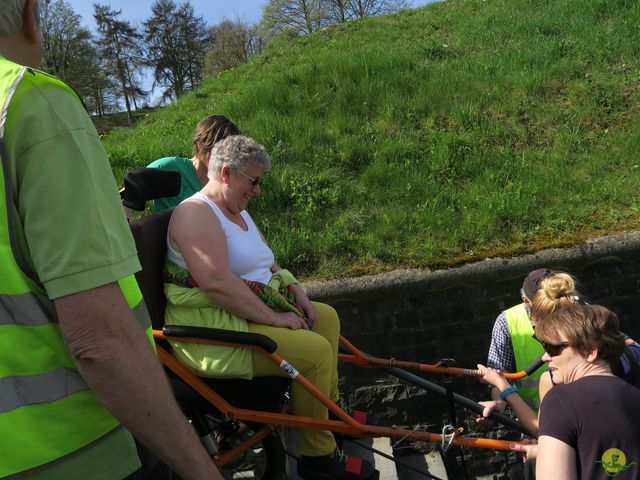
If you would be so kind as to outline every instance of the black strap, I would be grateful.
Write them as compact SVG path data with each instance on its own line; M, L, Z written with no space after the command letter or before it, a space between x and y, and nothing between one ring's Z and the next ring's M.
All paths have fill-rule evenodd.
M453 383L451 375L445 375L443 383L444 383L446 391L446 396L449 409L450 424L455 428L458 428L458 424L456 412L456 408L454 398Z

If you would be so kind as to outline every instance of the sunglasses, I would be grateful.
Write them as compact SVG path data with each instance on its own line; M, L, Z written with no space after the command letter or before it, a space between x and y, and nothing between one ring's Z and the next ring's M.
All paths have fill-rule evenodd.
M252 187L258 186L262 187L263 178L254 178L250 176L241 170L237 170L238 172L249 180L250 180Z
M550 356L556 356L560 355L563 350L569 346L569 342L561 342L557 344L552 344L544 342L538 339L534 333L533 338L541 344L545 352Z

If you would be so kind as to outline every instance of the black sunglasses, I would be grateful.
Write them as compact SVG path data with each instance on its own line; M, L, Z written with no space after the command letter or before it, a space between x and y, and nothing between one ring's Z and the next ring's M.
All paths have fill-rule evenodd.
M569 342L561 342L557 344L550 344L542 341L537 338L535 334L533 334L533 338L541 344L545 352L550 356L558 356L565 348L569 347Z
M262 186L263 179L261 178L255 178L250 176L241 170L238 169L237 171L251 182L252 187L258 186Z

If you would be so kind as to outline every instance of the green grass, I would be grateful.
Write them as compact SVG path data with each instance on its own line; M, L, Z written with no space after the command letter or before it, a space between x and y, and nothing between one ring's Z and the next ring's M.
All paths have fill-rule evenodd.
M623 0L460 0L433 4L417 10L336 26L287 44L276 45L250 63L210 80L175 104L149 116L133 129L115 129L104 140L118 179L128 169L167 155L189 155L191 133L198 120L211 113L227 114L246 133L265 145L274 158L274 169L267 180L264 193L250 211L267 236L279 262L303 276L321 278L356 275L407 267L445 266L490 256L510 255L579 242L588 237L637 228L640 223L639 167L640 125L638 118L640 103L640 2Z

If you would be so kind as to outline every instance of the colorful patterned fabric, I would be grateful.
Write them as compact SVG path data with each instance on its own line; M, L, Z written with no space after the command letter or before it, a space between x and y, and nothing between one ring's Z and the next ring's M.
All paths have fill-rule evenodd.
M306 318L299 308L294 302L294 296L289 286L284 287L284 292L283 293L263 283L244 280L244 281L254 294L259 298L269 307L274 311L283 312L291 312L302 318Z
M295 297L292 292L290 286L297 282L289 272L284 270L275 273L272 279L273 283L280 286L279 290L263 283L247 280L243 280L252 292L266 305L273 310L279 312L291 312L302 318L306 318L299 307L294 303ZM199 288L193 277L189 274L188 270L181 267L168 259L165 259L164 282L173 284L185 288Z
M185 288L199 288L197 284L186 269L183 268L166 258L164 265L163 279L165 283L170 283Z

